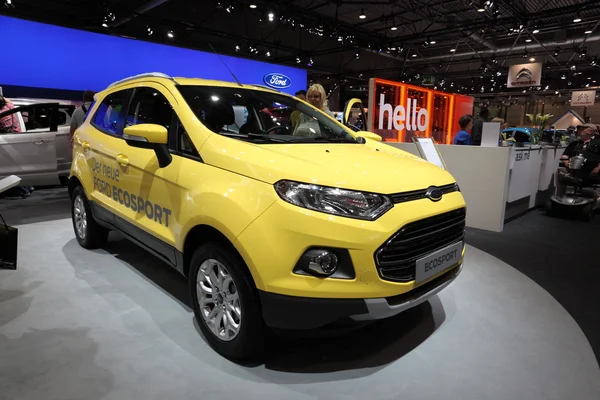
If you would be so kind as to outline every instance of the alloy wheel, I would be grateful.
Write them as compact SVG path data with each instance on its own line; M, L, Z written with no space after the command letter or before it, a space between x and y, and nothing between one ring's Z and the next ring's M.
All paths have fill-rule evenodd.
M196 282L196 287L200 310L205 322L213 334L218 338L224 341L232 341L239 333L242 321L242 310L238 290L227 268L220 262L214 259L207 259L201 265L198 271Z
M74 201L73 207L74 215L75 226L78 237L83 240L86 236L87 232L87 218L85 206L83 201L81 197L77 196Z

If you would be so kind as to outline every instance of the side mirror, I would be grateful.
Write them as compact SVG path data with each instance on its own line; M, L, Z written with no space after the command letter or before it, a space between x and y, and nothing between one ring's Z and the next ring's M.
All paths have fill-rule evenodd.
M172 160L172 157L168 147L168 132L166 128L160 125L154 124L137 124L125 128L123 132L123 138L129 146L154 150L158 160L160 168L164 168L170 164Z
M357 137L361 137L372 140L381 142L382 141L382 137L379 135L372 132L366 131L359 131L355 133Z
M153 148L153 145L166 145L168 142L168 132L166 128L160 125L154 124L138 124L124 128L123 139L130 145L134 147Z

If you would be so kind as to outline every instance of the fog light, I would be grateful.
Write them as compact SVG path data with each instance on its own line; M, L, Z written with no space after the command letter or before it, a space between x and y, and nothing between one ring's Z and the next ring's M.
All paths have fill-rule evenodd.
M323 251L315 257L310 260L308 265L308 269L314 273L321 275L326 276L332 275L337 270L338 264L338 260L337 256L333 253L328 251Z

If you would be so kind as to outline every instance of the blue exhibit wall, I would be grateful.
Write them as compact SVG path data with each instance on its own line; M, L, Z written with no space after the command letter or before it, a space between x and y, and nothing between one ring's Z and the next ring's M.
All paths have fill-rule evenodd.
M7 51L10 58L4 58L0 65L0 86L27 87L82 91L88 90L101 91L111 83L129 76L147 72L161 72L173 76L235 81L216 54L165 45L72 29L7 17L0 15L0 31L6 37L16 38ZM265 85L263 80L266 75L272 73L288 76L290 86L280 90L292 94L301 89L306 89L307 79L307 70L228 56L220 56L242 83Z

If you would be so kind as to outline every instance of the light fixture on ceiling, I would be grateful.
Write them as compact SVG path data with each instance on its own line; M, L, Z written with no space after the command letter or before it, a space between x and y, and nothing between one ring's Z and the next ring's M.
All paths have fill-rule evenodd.
M366 16L364 12L364 8L361 8L361 12L359 16L359 19L366 19Z
M414 52L412 55L413 58L416 58L417 56L416 52L415 54Z
M483 1L480 1L479 5L477 9L477 12L482 13L486 11L485 4L484 5Z
M529 43L533 41L532 40L531 38L527 38L526 37L525 42Z
M312 57L310 57L308 62L307 65L308 67L312 67L313 65L313 61Z
M435 39L431 39L433 40L430 40L430 44L436 44L436 40Z
M257 5L255 4L251 4L248 6L252 9L256 9L257 7Z
M151 27L149 26L147 26L147 33L150 37L153 33L153 31Z
M172 32L171 30L167 32L167 36L170 38L174 38L174 35L175 37L173 30Z
M540 31L538 26L535 26L532 32L532 34L538 34Z
M574 23L578 23L582 21L582 19L580 15L578 14L573 20Z
M451 52L453 53L457 51L456 50L455 48L451 48L450 51Z
M272 22L274 21L274 17L275 17L273 12L269 12L268 17L269 21Z
M530 57L529 60L531 62L535 62L536 58L535 60L535 57Z
M398 28L395 26L394 26L390 28L392 31L396 31Z
M562 80L565 80L566 78L567 77L563 74L561 77Z
M560 52L560 48L556 48L554 52L554 56L556 57L559 56Z
M588 29L588 30L585 31L584 34L588 35L593 33L593 31Z
M240 46L238 45L235 46L235 51L238 52L241 50Z
M271 57L271 52L269 51L267 51L265 55L267 57Z
M298 55L296 58L296 62L297 64L301 63L301 59Z

